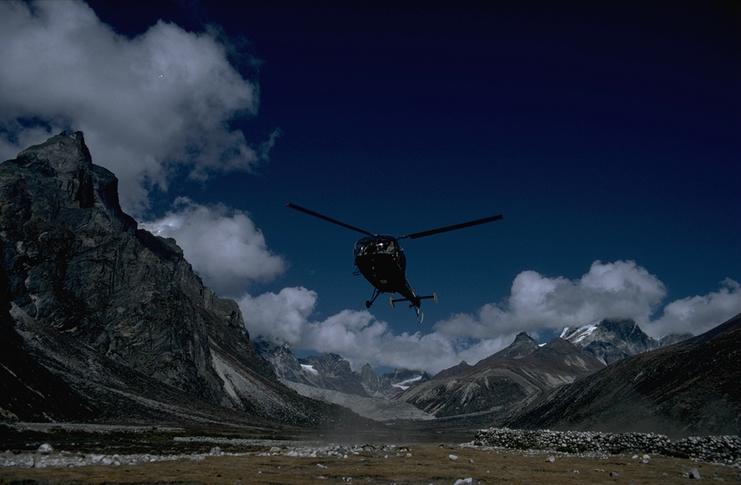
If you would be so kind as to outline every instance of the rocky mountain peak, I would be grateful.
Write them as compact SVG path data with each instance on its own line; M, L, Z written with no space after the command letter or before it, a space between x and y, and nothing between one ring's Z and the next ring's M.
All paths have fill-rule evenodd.
M20 184L13 187L20 192L8 195L21 198L17 200L26 212L33 211L47 220L56 220L60 217L70 217L69 209L100 209L87 214L92 224L105 226L112 223L118 229L136 230L137 225L135 220L123 212L119 202L118 189L118 179L109 170L93 164L89 150L85 143L82 132L63 132L40 144L32 146L20 152L17 158L4 163L17 168L11 172L18 174L23 173L27 175ZM23 199L22 197L31 193L38 194L34 199Z
M528 333L523 331L523 332L518 333L515 338L514 342L523 341L531 341L535 342L535 340L530 337Z
M658 346L658 342L645 334L639 325L631 319L604 319L599 322L574 328L566 327L561 334L562 338L582 348L607 364L623 358L650 350Z
M207 416L223 415L227 410L286 422L307 423L321 419L322 405L299 398L279 383L269 364L257 355L247 335L239 308L235 301L220 298L203 285L175 242L136 228L137 223L120 209L116 176L93 163L81 132L61 134L21 152L17 158L0 163L0 288L7 305L0 305L0 322L7 322L11 339L18 342L12 353L0 351L0 364L22 385L46 368L51 376L38 387L61 390L48 399L78 400L84 409L118 419L132 419L172 413L182 417L198 406ZM50 408L43 402L33 409L0 392L0 414L23 419L58 419L66 416L46 413ZM17 364L30 359L34 366Z
M635 321L631 319L602 319L598 325L600 327L605 331L614 333L622 337L627 338L636 332L642 332L642 331Z
M525 332L520 332L509 346L496 353L493 357L519 359L525 357L538 349L538 345L536 341Z
M93 164L90 152L85 143L83 133L79 131L75 132L64 131L40 144L32 146L20 152L17 157L18 161L28 164L37 163L45 163L58 174L67 174L86 169L92 169Z
M560 338L555 338L546 345L540 349L544 351L549 350L547 351L564 352L568 353L578 351L578 347L574 345L566 339Z

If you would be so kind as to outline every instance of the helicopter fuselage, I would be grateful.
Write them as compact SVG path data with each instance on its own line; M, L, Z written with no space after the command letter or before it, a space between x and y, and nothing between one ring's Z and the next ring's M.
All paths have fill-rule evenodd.
M407 234L396 237L389 235L380 235L359 227L351 225L326 215L289 202L288 207L311 216L366 235L356 242L354 252L355 264L359 271L374 288L373 296L365 302L366 308L370 308L381 293L399 293L403 298L390 298L390 303L392 307L397 303L408 302L415 310L419 322L422 323L421 301L430 299L437 302L437 294L418 296L406 278L406 257L399 243L399 239L416 239L496 221L502 218L501 214L482 218L465 222Z
M364 237L356 242L354 251L355 259L355 264L360 272L379 292L388 293L398 293L417 306L418 302L416 294L409 284L406 275L406 257L403 249L396 238L386 235Z

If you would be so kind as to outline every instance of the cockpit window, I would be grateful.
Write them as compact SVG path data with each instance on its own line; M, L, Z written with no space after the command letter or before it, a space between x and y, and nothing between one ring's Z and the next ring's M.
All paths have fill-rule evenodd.
M355 248L355 255L359 256L375 254L394 254L397 250L395 242L396 241L383 239L377 239L373 240L361 240L356 243Z

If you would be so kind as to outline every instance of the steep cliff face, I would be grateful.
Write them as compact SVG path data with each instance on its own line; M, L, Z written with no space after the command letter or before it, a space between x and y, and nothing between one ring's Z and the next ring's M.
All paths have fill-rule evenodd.
M277 382L269 364L257 355L250 343L236 302L219 298L204 286L173 240L160 238L138 228L136 222L122 211L118 201L117 180L111 172L93 164L81 132L59 135L20 153L16 159L0 163L0 287L4 287L4 331L15 336L14 355L29 359L68 387L80 402L79 411L117 415L116 407L107 405L105 395L125 407L121 400L137 401L137 407L163 409L161 401L190 401L284 421L306 423L322 419L323 406L300 397ZM0 403L6 414L25 419L30 410L14 405L5 396ZM15 362L6 370L24 374L29 367ZM148 398L160 403L149 406Z

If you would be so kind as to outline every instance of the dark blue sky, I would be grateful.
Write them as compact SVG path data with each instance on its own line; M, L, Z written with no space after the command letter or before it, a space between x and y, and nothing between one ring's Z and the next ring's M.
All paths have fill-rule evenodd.
M420 293L439 292L441 304L427 307L428 322L506 298L514 276L525 269L572 278L580 277L594 260L634 259L668 285L668 300L713 291L725 276L741 280L741 120L740 15L736 2L696 2L692 5L596 2L565 7L551 2L485 6L473 3L447 7L344 4L330 7L307 3L234 6L232 2L168 2L132 7L130 2L93 1L89 3L101 19L126 36L140 34L160 18L197 32L212 24L221 28L231 43L242 73L259 81L261 106L258 117L237 122L248 138L258 144L277 128L283 133L257 174L227 174L200 185L183 179L157 198L155 217L179 194L204 203L220 202L249 212L266 236L269 247L289 260L290 270L278 280L255 291L302 285L320 293L319 316L362 306L372 289L361 277L351 277L353 233L283 208L289 200L374 231L399 234L504 212L503 222L406 243L410 280ZM373 312L399 329L416 329L413 313L381 305Z

